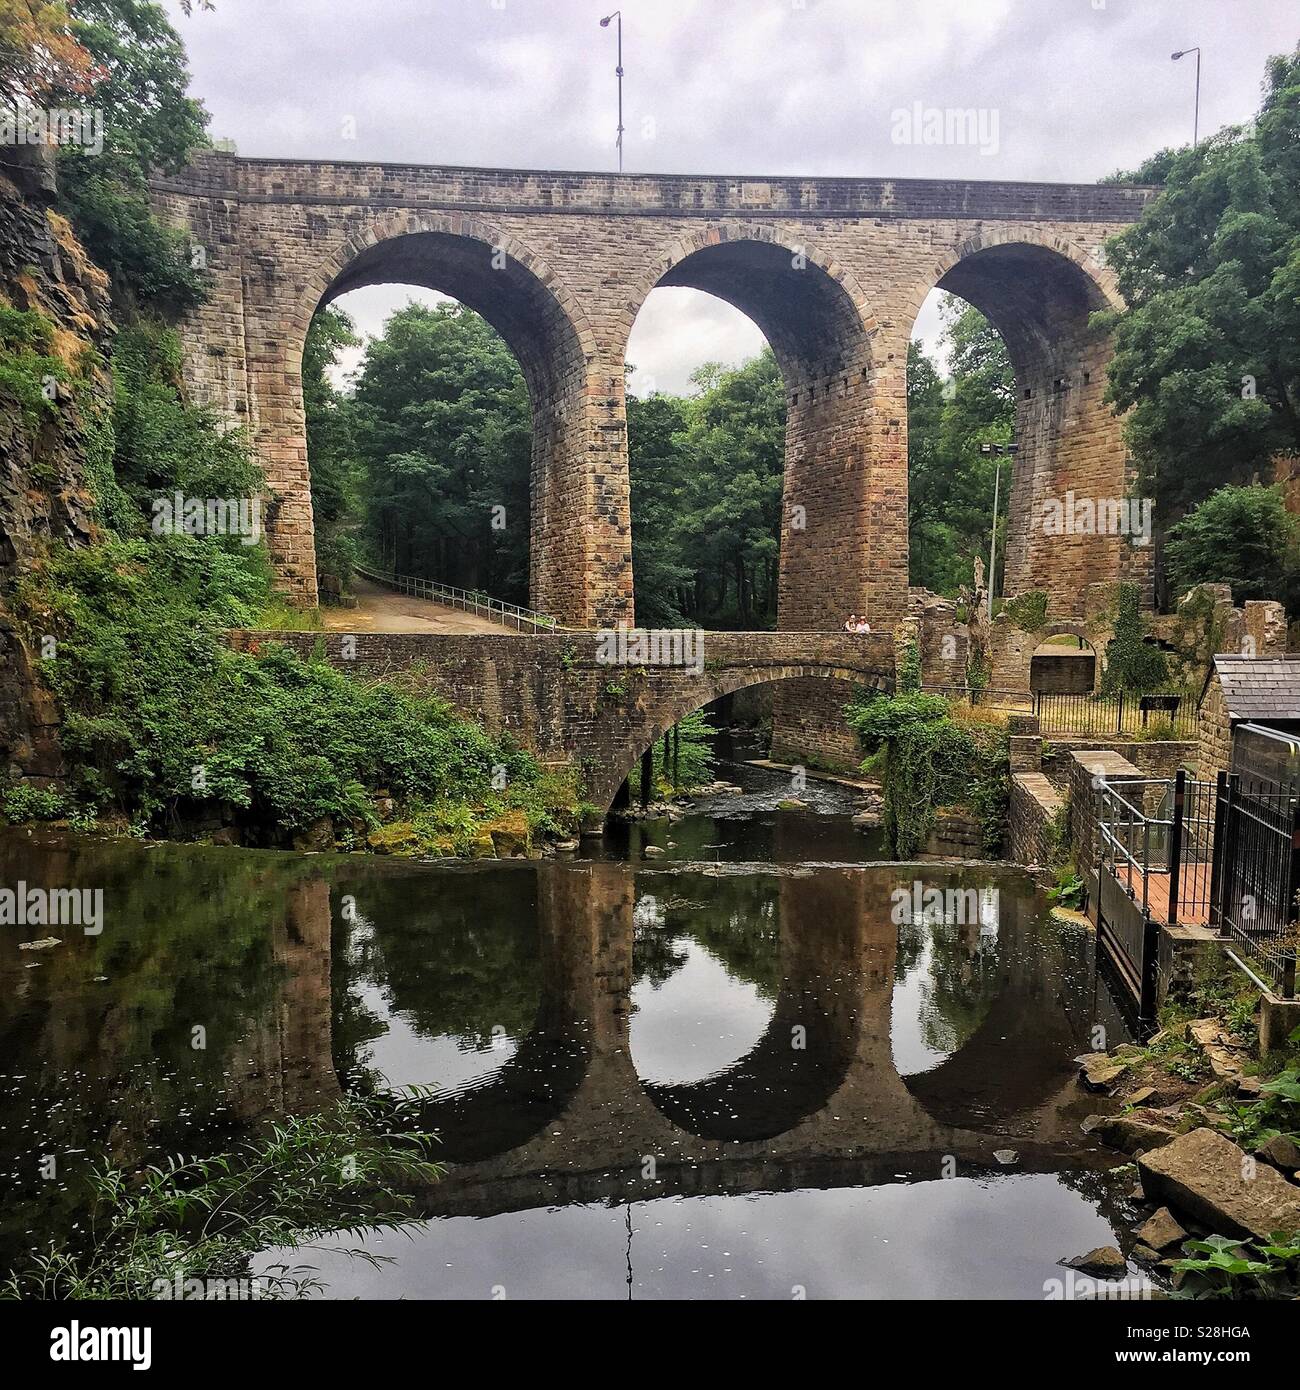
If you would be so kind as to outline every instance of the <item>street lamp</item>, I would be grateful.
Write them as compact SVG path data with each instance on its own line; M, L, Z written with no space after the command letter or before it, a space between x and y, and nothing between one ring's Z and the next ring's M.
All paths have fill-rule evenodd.
M619 172L623 172L623 137L624 131L623 116L622 84L624 72L622 59L621 11L617 10L599 20L601 27L608 28L612 20L617 20L616 30L617 36L617 59L616 74L618 82L618 116L617 137L618 161Z
M1199 102L1201 59L1201 50L1198 46L1174 52L1171 56L1171 61L1178 61L1184 56L1192 53L1196 54L1195 109L1194 116L1194 149L1199 145Z
M998 461L995 467L995 490L991 533L987 601L987 615L990 625L993 619L993 599L995 583L995 547L1000 495L1000 456L1005 455L1014 457L1018 451L1018 445L1011 443L1005 445L989 443L980 443L980 454L987 456L998 456Z

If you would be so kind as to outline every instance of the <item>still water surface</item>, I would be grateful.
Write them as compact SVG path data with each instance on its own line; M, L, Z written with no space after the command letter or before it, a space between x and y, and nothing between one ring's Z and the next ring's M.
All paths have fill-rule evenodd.
M325 1106L350 1089L424 1085L449 1171L404 1231L368 1238L380 1266L312 1255L331 1296L450 1298L1040 1297L1059 1260L1112 1241L1122 1213L1101 1153L1078 1130L1093 1104L1077 1090L1071 1064L1099 1022L1117 1042L1123 1028L1095 974L1091 936L1050 919L1039 891L1019 872L996 867L880 865L878 837L850 826L848 792L811 783L807 813L773 810L787 784L779 775L729 769L747 788L676 823L639 826L574 862L437 865L201 848L56 841L14 832L0 839L0 881L104 888L106 928L37 953L17 949L31 930L0 927L0 1268L55 1240L78 1238L83 1167L103 1155L133 1166L161 1153L208 1153L277 1116ZM981 909L966 921L896 922L894 891L925 886L983 893ZM39 1178L42 1155L57 1155L60 1181ZM644 844L659 843L666 857L645 861Z

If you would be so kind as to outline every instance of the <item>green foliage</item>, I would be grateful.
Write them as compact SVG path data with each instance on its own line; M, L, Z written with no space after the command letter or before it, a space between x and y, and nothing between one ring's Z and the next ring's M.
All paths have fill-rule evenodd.
M628 419L634 574L639 619L658 626L698 625L717 628L769 628L775 624L784 448L785 408L782 378L770 348L734 371L707 363L692 377L699 394L684 400L655 393L644 400L628 396Z
M896 677L896 686L899 693L915 692L920 690L922 682L921 658L918 641L908 641L899 656Z
M715 760L713 750L714 731L703 710L688 715L677 724L677 781L673 780L672 735L655 743L655 778L666 791L690 790L710 781Z
M909 860L921 849L934 826L938 807L967 804L976 814L981 824L984 852L998 854L1005 832L1009 791L1009 756L1006 730L998 726L955 722L946 699L914 691L891 697L878 693L850 703L845 713L870 754L883 746L888 751L882 769L873 761L872 772L883 771L884 825L895 857Z
M460 305L408 305L389 317L383 336L369 342L351 402L337 413L334 445L350 450L364 471L368 548L387 568L527 603L530 512L531 413L523 375L508 346L481 317ZM314 402L309 423L319 447L325 434L321 401ZM493 529L494 515L504 519L504 529ZM337 323L330 332L336 345L339 338Z
M1237 1301L1259 1299L1293 1299L1300 1294L1300 1231L1272 1233L1267 1239L1253 1238L1247 1241L1216 1235L1183 1243L1185 1257L1173 1262L1172 1269L1187 1276L1173 1296L1188 1299L1225 1299Z
M1117 603L1113 634L1106 648L1106 665L1101 682L1101 693L1107 695L1122 692L1142 695L1163 688L1169 678L1166 656L1160 649L1145 641L1147 626L1140 607L1141 594L1137 585L1126 583L1118 586Z
M334 386L327 371L336 364L342 350L360 345L352 319L338 310L328 307L315 314L306 337L302 369L317 567L323 583L332 577L345 588L355 565L362 559L356 529L364 508L365 471L354 455L350 399Z
M1003 340L983 313L952 298L943 308L951 377L945 382L934 362L914 343L909 345L907 390L908 408L910 582L950 596L971 582L975 557L987 559L997 458L980 454L980 443L1008 443L1012 436L1016 412L1014 372ZM998 554L1004 545L1005 510L999 523ZM1002 494L1006 497L1010 476L1003 460Z
M1077 911L1081 910L1085 899L1085 885L1074 864L1067 864L1058 870L1054 885L1047 893L1048 902Z
M204 274L191 263L189 238L159 223L150 210L147 181L151 169L172 172L182 167L205 140L206 112L186 93L189 77L183 45L161 6L146 0L78 0L72 32L94 60L90 90L57 93L51 103L102 110L105 147L99 154L64 146L59 153L59 199L94 260L110 273L118 305L176 312L200 302L206 295Z
M1170 529L1164 552L1167 572L1174 594L1181 594L1201 583L1226 583L1232 586L1233 602L1239 605L1249 599L1278 598L1294 611L1300 601L1300 520L1287 510L1280 486L1226 486L1215 491Z
M1227 481L1246 482L1253 472L1270 473L1274 455L1300 453L1300 177L1295 154L1300 145L1300 52L1270 59L1262 109L1252 126L1226 129L1192 149L1158 155L1151 172L1164 186L1137 223L1108 242L1108 256L1127 306L1122 314L1105 318L1116 334L1107 398L1125 413L1124 436L1139 469L1139 485L1157 501L1158 515L1173 517Z
M270 592L264 553L219 540L170 535L153 540L116 541L55 556L40 577L19 590L18 609L35 631L57 635L57 657L42 665L64 713L64 746L75 763L72 782L78 799L96 809L122 811L134 822L161 832L207 805L234 808L249 822L283 834L330 815L341 827L367 828L372 817L367 789L386 787L412 805L450 799L473 803L489 796L494 765L523 788L540 774L532 758L453 715L441 701L351 679L322 662L305 662L274 646L259 658L228 649L222 630L253 626ZM203 786L195 787L195 768L204 769Z
M26 785L18 785L5 791L0 800L0 810L6 820L13 824L22 824L34 821L53 821L61 818L67 809L66 799L61 792L51 789L40 789Z
M27 427L33 429L43 416L57 414L57 404L46 395L45 384L51 378L61 383L69 380L69 373L62 361L52 355L53 332L51 322L37 310L21 311L0 303L0 393L12 396L20 404Z
M117 334L112 355L114 394L109 426L114 492L100 498L105 521L122 535L141 534L147 527L153 500L179 490L187 497L205 499L253 497L261 491L262 477L249 452L242 431L223 431L211 411L187 403L180 390L181 348L177 335L154 319L142 319Z
M74 1245L52 1246L0 1285L0 1298L32 1300L138 1300L169 1296L178 1281L258 1278L259 1298L298 1298L322 1291L309 1266L260 1268L255 1262L268 1247L296 1251L337 1233L395 1229L414 1218L415 1192L437 1181L445 1170L431 1158L437 1137L418 1128L421 1092L341 1100L333 1112L284 1118L273 1125L268 1136L244 1140L230 1152L205 1159L170 1158L135 1173L105 1162L91 1177L92 1213L88 1230ZM377 1264L385 1259L355 1248L350 1254Z
M1046 591L1035 589L1023 592L1004 604L1001 611L1006 613L1015 626L1026 632L1035 632L1044 626L1047 618L1048 596Z

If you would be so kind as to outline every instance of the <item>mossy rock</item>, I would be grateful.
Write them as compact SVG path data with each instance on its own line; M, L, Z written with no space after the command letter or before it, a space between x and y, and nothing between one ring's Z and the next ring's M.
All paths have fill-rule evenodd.
M413 825L409 822L403 821L386 825L370 833L366 841L370 849L377 854L404 856L416 855L420 849L420 839Z
M515 809L497 817L483 826L481 833L487 835L496 857L503 859L518 857L527 857L531 847L531 835L526 816L522 810Z

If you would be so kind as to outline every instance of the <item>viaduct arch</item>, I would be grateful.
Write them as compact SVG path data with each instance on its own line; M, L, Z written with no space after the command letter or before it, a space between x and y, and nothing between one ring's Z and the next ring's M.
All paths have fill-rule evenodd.
M885 631L905 617L907 598L907 337L922 299L937 284L983 308L1006 338L1017 369L1022 447L1013 480L1006 589L1047 588L1053 616L1077 613L1086 583L1141 576L1146 557L1119 538L1044 536L1032 526L1037 503L1072 486L1082 495L1124 497L1129 478L1118 422L1102 401L1109 342L1088 324L1091 311L1119 303L1102 251L1106 239L1136 219L1155 190L1140 187L911 180L617 175L244 158L215 152L152 186L157 210L205 249L213 295L181 324L192 394L253 433L276 505L268 531L282 587L302 602L314 601L315 579L300 370L302 342L314 308L346 289L394 278L440 288L478 309L506 338L522 362L533 402L532 605L575 627L631 625L633 616L623 356L635 312L654 285L690 285L727 299L752 317L772 343L786 380L788 417L779 627L796 632L838 627L845 610L864 611Z

